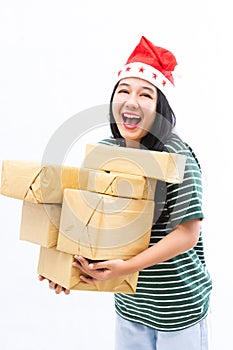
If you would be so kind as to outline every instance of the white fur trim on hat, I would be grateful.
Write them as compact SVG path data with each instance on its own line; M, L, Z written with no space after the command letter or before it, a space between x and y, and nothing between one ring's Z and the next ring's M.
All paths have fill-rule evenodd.
M128 64L124 65L123 69L119 71L118 76L118 81L124 78L133 77L135 77L140 78L149 82L163 92L163 93L167 98L169 100L174 89L174 86L160 71L153 67L149 65L139 62L133 62Z

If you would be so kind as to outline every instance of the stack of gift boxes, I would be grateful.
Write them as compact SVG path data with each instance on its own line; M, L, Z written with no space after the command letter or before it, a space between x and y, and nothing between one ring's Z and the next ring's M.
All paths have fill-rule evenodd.
M91 284L87 284L80 279L81 271L77 268L73 267L74 255L79 254L92 261L115 259L128 259L146 249L149 243L155 208L154 196L158 180L173 183L182 183L186 157L182 155L109 146L101 144L92 145L88 143L82 167L61 166L34 162L6 160L2 162L1 194L22 200L22 211L20 231L20 239L40 245L40 250L38 266L38 273L43 276L68 289L78 290L102 291L128 293L135 293L138 277L138 272L106 281L102 281Z

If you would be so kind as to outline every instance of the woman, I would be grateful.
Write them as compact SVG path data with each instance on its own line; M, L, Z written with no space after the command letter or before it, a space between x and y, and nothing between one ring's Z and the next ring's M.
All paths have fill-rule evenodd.
M74 265L82 270L89 277L81 276L82 280L88 283L92 283L96 280L105 280L139 271L139 276L136 294L115 294L116 317L116 350L135 349L156 350L208 350L206 319L209 307L209 298L211 290L211 280L206 268L201 230L201 223L203 216L201 201L202 194L201 179L201 170L196 158L190 147L179 138L174 132L175 116L168 102L173 86L172 72L176 65L176 60L172 53L162 48L155 46L143 36L118 76L118 81L112 95L110 106L110 122L113 135L111 139L102 141L105 144L177 153L186 155L187 159L183 184L170 184L162 182L158 182L155 199L156 207L149 248L134 257L124 261L119 259L89 264L85 257L77 256ZM62 291L62 287L50 282L50 286L58 293Z

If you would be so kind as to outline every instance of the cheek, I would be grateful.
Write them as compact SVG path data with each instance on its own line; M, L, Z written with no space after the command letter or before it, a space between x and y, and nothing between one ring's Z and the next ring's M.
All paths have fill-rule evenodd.
M112 106L112 110L114 118L115 119L117 120L119 117L118 118L119 114L119 105L115 103L113 103Z
M152 115L154 116L156 112L156 108L157 104L155 101L147 101L143 104L143 108L146 112L147 110L147 113Z
M156 112L157 104L157 99L152 99L142 96L140 100L139 101L140 108L142 109L144 114L154 114Z
M112 105L112 111L115 119L119 118L120 117L120 113L123 103L123 101L122 100L118 98L114 98Z
M113 100L113 104L115 104L119 106L119 105L123 105L126 101L126 97L122 94L118 95L116 95Z
M146 104L148 105L144 106L144 111L143 109L144 115L144 119L146 124L148 125L152 125L154 122L156 115L156 108L154 104L153 105L151 104Z

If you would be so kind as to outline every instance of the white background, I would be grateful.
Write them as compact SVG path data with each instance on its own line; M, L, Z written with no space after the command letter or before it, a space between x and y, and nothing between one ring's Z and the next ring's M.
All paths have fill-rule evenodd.
M176 97L172 105L177 118L177 131L194 149L202 163L205 203L204 234L208 267L213 278L212 309L212 332L213 350L229 350L231 345L232 310L231 236L233 232L231 210L231 186L227 186L231 181L230 165L231 160L232 112L230 107L232 78L231 21L230 1L208 0L187 1L183 0L119 1L31 0L0 0L0 161L6 159L41 160L46 146L55 131L70 117L87 108L108 103L117 73L143 34L156 45L169 49L176 55L179 65L176 72ZM46 282L41 283L37 279L38 246L18 240L22 201L11 198L0 196L1 247L0 262L1 287L0 292L0 349L8 350L86 349L113 350L114 326L114 315L113 298L112 293L72 292L70 296L58 295L48 289ZM89 132L70 152L66 161L78 165L82 156L84 143L108 136L107 128ZM99 115L93 115L97 123Z

